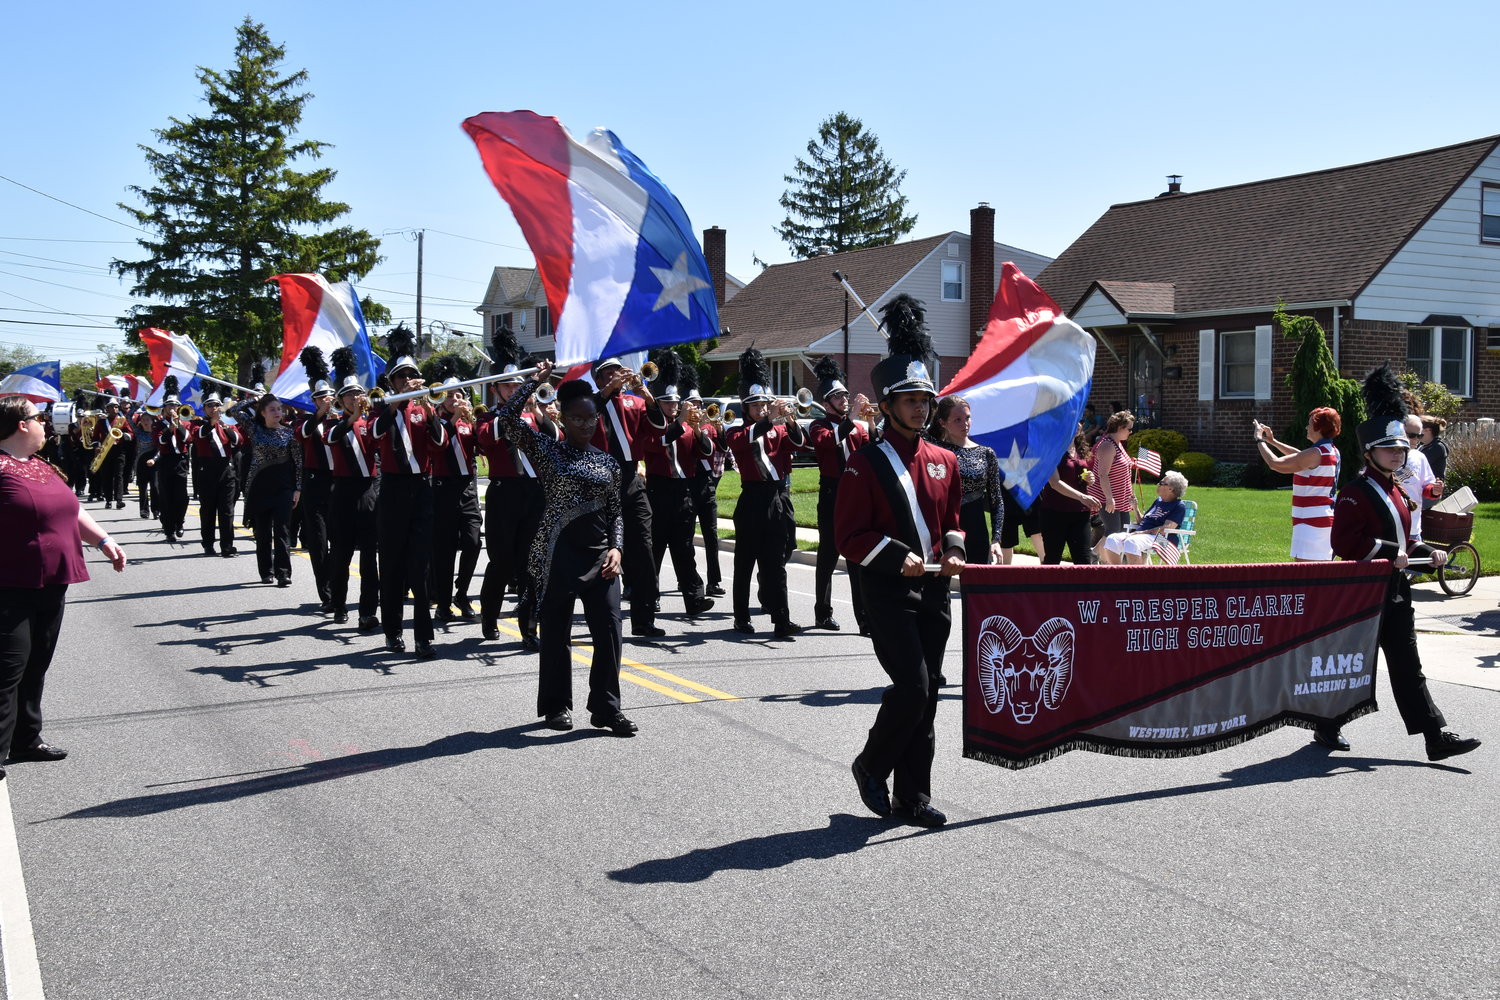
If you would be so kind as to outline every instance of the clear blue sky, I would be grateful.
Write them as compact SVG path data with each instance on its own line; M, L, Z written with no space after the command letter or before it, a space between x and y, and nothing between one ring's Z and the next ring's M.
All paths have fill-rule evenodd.
M677 193L698 231L715 224L728 231L729 270L746 281L756 274L752 253L773 264L790 258L774 231L786 174L822 119L840 109L863 120L907 177L902 187L919 219L913 237L968 228L968 209L985 200L997 209L997 240L1056 256L1111 204L1154 196L1176 172L1190 191L1358 162L1500 133L1488 67L1500 13L1494 1L1411 4L1307 0L1201 4L1041 3L690 4L394 2L106 3L10 5L0 63L5 145L0 175L119 222L128 186L152 183L139 150L167 120L203 111L195 67L228 68L236 24L248 13L286 47L285 68L311 74L303 135L334 144L323 161L339 173L328 194L353 206L348 221L384 236L384 261L361 285L402 319L415 315L415 243L399 231L427 228L424 318L470 324L493 265L531 266L523 240L458 124L479 111L525 109L555 115L577 135L608 126ZM97 343L121 344L118 331L11 322L107 324L130 304L128 286L106 272L110 258L131 255L133 231L0 180L0 342L33 346L65 361L89 359Z

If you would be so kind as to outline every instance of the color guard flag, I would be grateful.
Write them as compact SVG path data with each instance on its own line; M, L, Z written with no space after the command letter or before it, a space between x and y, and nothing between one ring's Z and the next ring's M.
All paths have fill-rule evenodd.
M60 359L49 362L42 362L21 368L0 380L0 395L22 395L35 404L58 402L64 398L60 383Z
M151 377L154 388L146 401L147 406L159 407L163 405L165 377L170 373L179 379L179 396L182 402L202 414L203 385L200 375L211 374L208 364L189 337L154 328L145 328L137 331L147 350L151 366ZM167 368L169 363L180 367Z
M1040 493L1072 441L1090 389L1095 353L1095 339L1066 316L1053 300L1011 262L1005 262L983 336L966 365L942 391L942 395L961 394L969 404L972 418L971 438L995 450L1006 484L1023 507L1029 506Z
M306 272L273 275L280 288L284 323L284 346L281 362L269 391L284 402L308 411L314 410L306 373L300 360L300 353L308 346L319 347L327 359L335 350L347 346L353 349L362 385L373 386L381 369L376 368L358 296L350 282L330 283L320 275Z
M96 386L101 392L119 396L142 404L149 398L152 385L132 374L110 374L96 380Z
M1162 456L1158 453L1144 447L1138 448L1136 466L1147 474L1160 477L1162 473Z
M477 147L487 174L512 211L534 255L555 327L557 364L562 367L656 347L717 337L720 332L712 279L688 217L673 193L609 131L597 128L581 144L555 119L526 111L484 113L462 123Z

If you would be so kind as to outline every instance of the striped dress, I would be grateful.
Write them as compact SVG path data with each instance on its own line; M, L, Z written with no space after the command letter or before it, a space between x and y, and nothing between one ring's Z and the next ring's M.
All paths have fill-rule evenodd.
M1103 502L1106 498L1103 485L1097 472L1099 465L1099 452L1101 448L1113 447L1115 451L1109 474L1109 493L1113 497L1116 510L1124 513L1135 510L1136 502L1132 485L1132 473L1134 462L1119 443L1106 435L1100 437L1095 443L1089 464L1091 471L1095 472L1088 484L1088 493Z
M1292 558L1307 560L1332 560L1331 533L1333 522L1333 504L1337 490L1340 454L1333 441L1324 439L1314 446L1320 453L1319 463L1310 470L1295 473L1293 477L1292 520L1293 524L1291 554Z

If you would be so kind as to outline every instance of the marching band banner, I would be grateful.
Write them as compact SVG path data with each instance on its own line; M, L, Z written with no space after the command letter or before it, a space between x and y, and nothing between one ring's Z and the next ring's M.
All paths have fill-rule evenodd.
M964 756L1017 770L1075 749L1135 757L1181 757L1222 749L1286 726L1338 725L1375 710L1374 681L1380 617L1391 574L1390 563L1379 561L1202 566L970 567L962 575L964 650Z

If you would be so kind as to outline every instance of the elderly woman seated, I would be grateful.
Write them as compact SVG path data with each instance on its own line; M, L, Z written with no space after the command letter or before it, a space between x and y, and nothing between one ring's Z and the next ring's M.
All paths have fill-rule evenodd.
M1185 506L1181 499L1189 483L1181 473L1169 471L1162 478L1157 491L1157 498L1139 523L1131 526L1125 531L1111 534L1104 540L1104 563L1117 565L1123 562L1130 564L1145 564L1147 554L1156 544L1159 536L1181 524L1185 515Z

